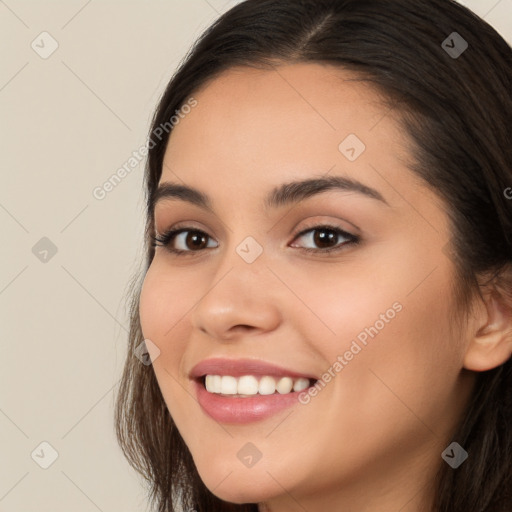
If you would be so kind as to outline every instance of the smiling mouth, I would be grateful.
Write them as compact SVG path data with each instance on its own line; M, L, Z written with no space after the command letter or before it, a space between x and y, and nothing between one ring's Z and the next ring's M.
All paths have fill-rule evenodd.
M227 375L212 375L208 374L201 377L197 380L206 390L209 393L221 396L241 398L254 396L283 395L301 392L313 386L318 380L303 377L297 378L285 376L281 377L245 375L238 377Z

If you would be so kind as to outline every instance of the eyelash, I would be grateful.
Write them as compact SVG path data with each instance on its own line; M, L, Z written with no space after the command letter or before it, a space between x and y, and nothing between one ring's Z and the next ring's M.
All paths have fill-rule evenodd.
M347 241L333 247L313 249L314 248L298 248L308 253L320 253L322 254L342 251L346 246L359 244L361 241L360 237L349 233L337 227L328 225L318 225L304 230L295 235L294 240L301 237L310 232L325 230L333 232L337 235L347 239ZM204 251L206 249L194 250L181 250L170 247L170 243L180 234L184 232L191 232L206 236L209 240L211 237L206 233L196 228L187 226L169 230L160 235L155 236L151 235L153 247L160 246L164 247L170 252L178 256L193 256Z

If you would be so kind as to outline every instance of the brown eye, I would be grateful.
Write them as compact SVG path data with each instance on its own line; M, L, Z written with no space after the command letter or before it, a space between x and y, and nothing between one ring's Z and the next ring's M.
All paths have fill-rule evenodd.
M294 247L302 247L305 251L323 253L331 251L340 250L346 245L356 244L360 241L358 237L333 226L317 226L303 231L296 237L295 242L291 245ZM296 241L301 239L307 243L305 248L302 243L299 245Z
M339 236L335 231L326 229L318 229L314 231L313 241L316 245L321 248L331 247L337 244L338 236Z
M159 236L153 237L154 245L162 246L171 252L176 253L188 253L199 252L208 248L217 247L209 235L197 229L190 229L183 228L179 229L171 230L170 231Z
M184 241L184 245L188 248L193 250L196 249L202 249L207 247L207 240L209 237L205 234L201 232L197 231L188 231Z

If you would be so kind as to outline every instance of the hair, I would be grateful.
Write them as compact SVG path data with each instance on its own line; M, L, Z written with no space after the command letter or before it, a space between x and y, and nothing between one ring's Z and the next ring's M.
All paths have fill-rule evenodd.
M503 193L512 183L512 142L511 133L512 49L491 26L464 7L451 0L245 0L221 16L198 39L169 82L152 119L151 134L170 119L189 97L224 72L238 66L272 69L281 64L302 63L322 63L342 67L369 84L399 116L399 122L410 140L414 159L411 169L440 199L450 222L452 239L448 245L455 267L454 294L467 316L473 297L488 285L501 294L508 308L512 307L512 203ZM145 272L132 283L128 353L116 401L115 422L117 440L130 463L150 484L150 501L162 512L193 509L198 512L235 511L258 511L257 504L230 504L213 495L200 479L192 457L168 411L151 365L145 367L134 355L135 348L143 341L139 317L139 295ZM486 372L477 372L473 394L452 438L465 448L470 457L456 471L440 461L434 488L435 512L510 512L512 505L512 360ZM145 178L147 205L145 244L145 271L149 268L155 252L150 240L154 229L152 200L159 181L170 131L150 143ZM468 48L457 58L448 54L441 44L455 31L468 42Z

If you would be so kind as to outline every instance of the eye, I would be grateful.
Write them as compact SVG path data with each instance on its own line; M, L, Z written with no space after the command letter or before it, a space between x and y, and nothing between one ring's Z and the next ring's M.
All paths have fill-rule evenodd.
M197 252L207 248L217 247L218 245L212 245L208 242L213 242L209 235L195 228L180 228L167 231L161 235L153 236L153 246L162 246L171 252L177 254Z
M345 246L359 243L360 239L355 235L353 235L337 227L325 225L310 228L301 232L294 240L298 240L303 239L311 247L302 247L305 251L321 253L340 250ZM290 246L297 247L295 243Z
M324 253L341 250L347 245L354 245L360 242L360 238L334 226L322 225L307 229L297 234L291 247L298 247L307 252ZM210 236L203 231L190 227L183 227L170 230L160 235L152 236L153 241L152 245L165 247L168 251L177 255L189 256L209 248L215 248L219 246ZM303 247L294 242L301 239L303 239L309 247Z

